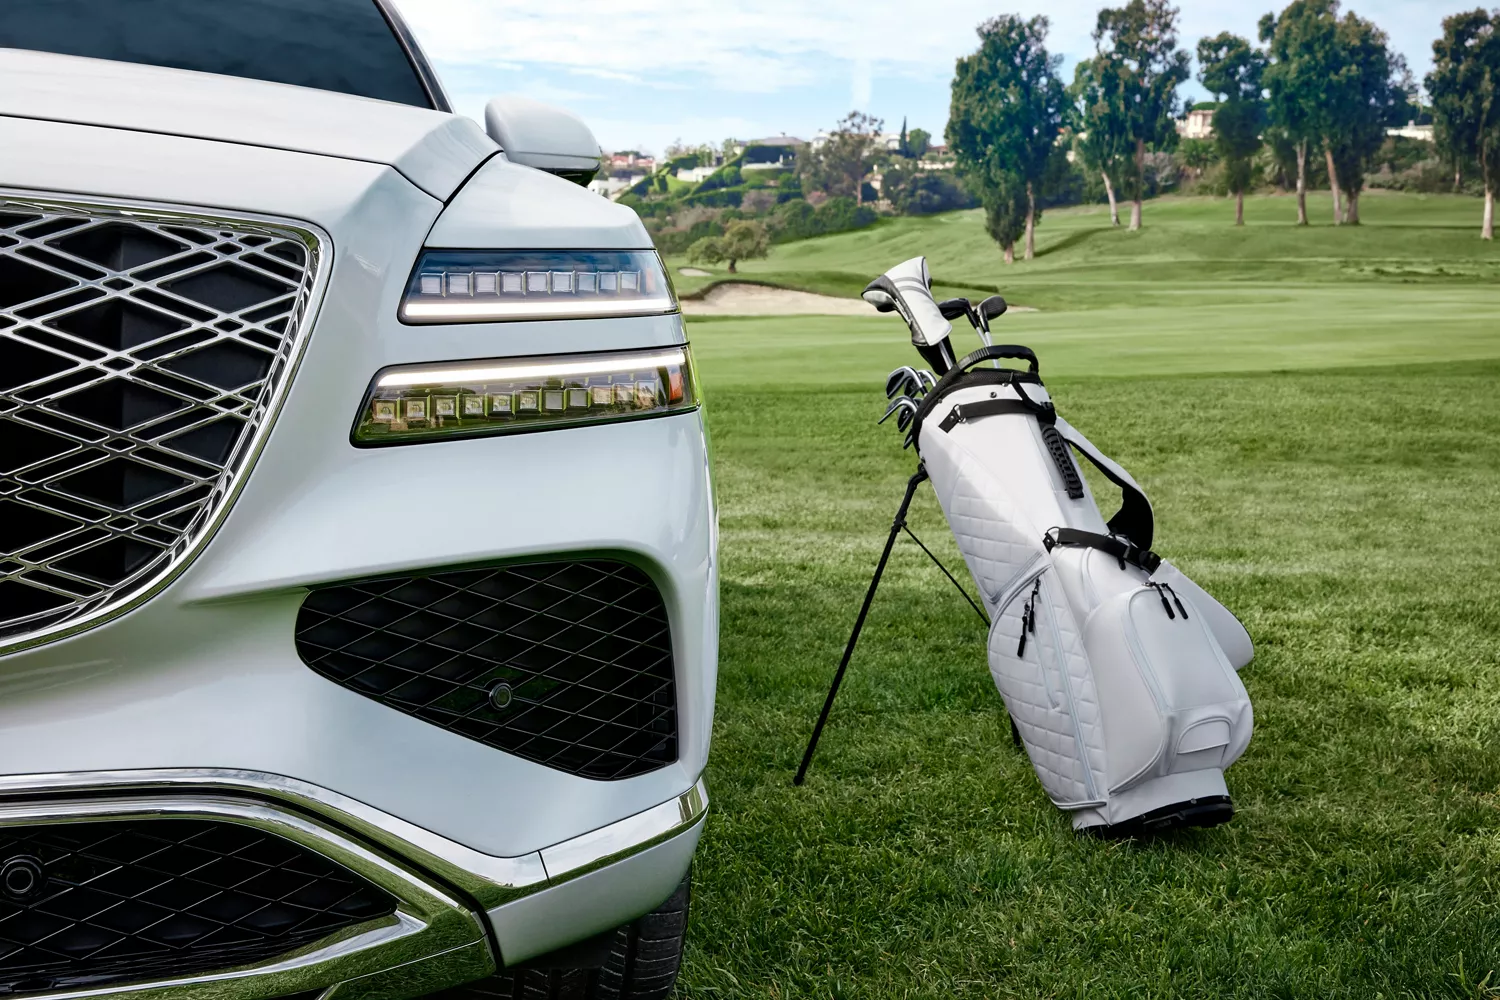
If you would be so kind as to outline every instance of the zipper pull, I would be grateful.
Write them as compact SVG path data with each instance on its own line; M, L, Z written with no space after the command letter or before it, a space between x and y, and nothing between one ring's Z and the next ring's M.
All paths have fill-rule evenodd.
M1034 630L1034 626L1031 625L1032 609L1029 600L1023 607L1023 611L1020 634L1016 655L1020 657L1024 656L1027 638L1028 629Z
M1176 616L1169 602L1163 589L1163 585L1158 583L1148 583L1147 585L1156 591L1163 607L1169 619L1175 620Z
M1184 620L1188 620L1189 616L1182 602L1170 584L1163 583L1162 585L1171 596L1173 601Z

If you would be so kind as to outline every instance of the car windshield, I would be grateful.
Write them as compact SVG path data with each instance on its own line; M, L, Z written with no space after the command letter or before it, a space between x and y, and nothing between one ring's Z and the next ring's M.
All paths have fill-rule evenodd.
M0 47L36 50L236 76L332 91L429 108L434 106L395 30L374 0L136 0L5 0L0 23Z

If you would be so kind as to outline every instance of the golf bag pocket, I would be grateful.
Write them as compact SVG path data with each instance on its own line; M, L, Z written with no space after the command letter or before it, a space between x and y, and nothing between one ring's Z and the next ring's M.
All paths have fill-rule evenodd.
M1104 776L1103 732L1099 720L1099 701L1078 631L1049 571L1043 570L1017 587L995 619L989 635L989 668L1044 790L1059 808L1074 808L1099 802Z
M1251 739L1252 717L1248 695L1201 612L1192 601L1162 583L1147 584L1104 600L1090 615L1083 633L1103 711L1103 728L1109 752L1107 779L1109 793L1118 793L1152 778L1194 771L1225 768L1241 755Z

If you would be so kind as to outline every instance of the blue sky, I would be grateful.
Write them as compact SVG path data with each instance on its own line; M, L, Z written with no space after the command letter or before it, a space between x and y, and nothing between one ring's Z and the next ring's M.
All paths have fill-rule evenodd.
M1092 52L1091 32L1101 0L1027 0L999 7L991 0L759 0L532 0L397 0L443 79L459 112L481 119L487 98L511 91L566 107L586 119L606 149L642 148L658 154L671 141L708 142L788 133L806 138L856 108L884 118L890 131L903 120L939 135L945 123L954 60L977 47L973 26L1002 10L1050 16L1052 51L1064 56L1064 77L1070 80L1073 63ZM1344 5L1383 27L1418 79L1430 68L1431 45L1444 15L1474 6L1477 0L1365 0ZM1254 39L1258 19L1271 5L1229 0L1181 0L1180 39L1190 51L1200 37L1227 29Z

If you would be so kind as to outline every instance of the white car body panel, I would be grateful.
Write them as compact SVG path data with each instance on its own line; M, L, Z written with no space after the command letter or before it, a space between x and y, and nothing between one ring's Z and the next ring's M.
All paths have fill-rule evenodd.
M216 534L166 589L119 618L0 658L0 785L13 792L46 775L68 775L71 788L96 773L228 770L276 775L345 796L466 850L535 867L537 854L693 792L706 765L717 669L717 531L702 412L544 432L374 448L354 448L349 433L373 374L389 365L668 346L687 342L681 315L609 319L409 326L397 319L399 302L422 248L650 249L651 240L634 213L555 177L509 162L472 121L445 113L267 82L0 48L0 193L284 220L326 233L330 273L302 358L262 452ZM386 707L321 677L299 659L292 634L307 587L383 574L523 558L578 555L618 557L647 571L660 590L670 619L676 678L679 759L655 771L612 782L583 778L499 751ZM529 957L648 911L676 886L702 828L700 811L686 835L510 903L493 925L506 960ZM579 899L592 895L608 904L572 920Z
M479 163L499 150L497 145L469 118L405 105L277 83L160 67L14 49L0 49L0 115L101 126L132 131L191 137L388 164L436 199L447 200Z
M614 204L569 181L496 157L485 163L457 194L435 224L427 245L440 248L595 249L652 249L652 241L635 212L625 206Z

